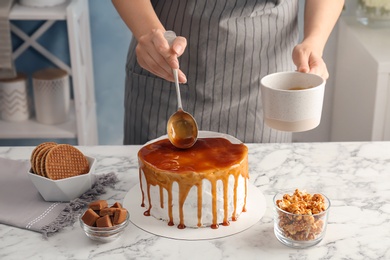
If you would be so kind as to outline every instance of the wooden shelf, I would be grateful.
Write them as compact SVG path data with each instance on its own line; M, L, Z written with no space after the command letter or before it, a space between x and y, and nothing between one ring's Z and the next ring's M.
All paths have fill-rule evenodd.
M44 20L45 22L31 34L27 34L16 25L11 23L11 31L22 40L25 42L13 51L13 60L19 59L23 52L30 48L33 48L44 57L50 61L56 66L66 71L71 77L74 96L74 101L71 105L71 113L68 121L62 124L54 125L47 125L41 124L33 118L24 122L12 122L0 121L0 139L54 138L76 138L79 145L98 145L97 126L96 109L94 93L94 86L92 56L91 46L88 1L82 0L68 0L63 4L51 7L32 7L20 5L16 1L11 10L9 17L11 21L18 20ZM57 20L63 20L66 22L71 65L67 65L39 43L39 39Z
M76 120L74 106L73 101L70 107L70 112L69 117L67 121L63 123L54 125L47 125L39 123L35 118L30 118L29 120L18 122L11 122L0 120L0 138L5 139L15 139L38 138L77 138L76 131Z
M51 7L47 7L41 8L25 6L21 5L16 2L15 3L11 11L9 16L10 20L66 20L66 10L69 4L69 0L63 4Z

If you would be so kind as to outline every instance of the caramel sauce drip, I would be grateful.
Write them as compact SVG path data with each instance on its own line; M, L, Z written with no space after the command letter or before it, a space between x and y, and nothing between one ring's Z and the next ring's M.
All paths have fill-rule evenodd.
M183 206L189 192L193 186L197 186L198 196L197 207L198 226L201 226L202 210L202 183L203 179L209 180L211 184L212 200L212 209L213 221L211 228L215 229L219 227L217 220L217 181L221 180L223 185L224 215L222 225L229 226L228 205L228 179L231 174L234 178L234 210L231 218L234 222L237 218L237 193L238 179L240 175L245 178L245 194L243 210L244 212L246 201L248 172L247 147L243 144L233 144L228 140L224 138L199 138L193 147L189 149L178 149L172 145L168 139L164 139L142 147L138 153L140 169L144 174L147 185L147 197L149 204L149 208L145 211L144 215L150 215L151 206L150 195L150 185L154 186L158 185L160 190L160 204L163 208L164 197L163 188L168 192L168 225L174 225L173 221L172 206L172 186L175 181L179 186L179 214L180 222L177 227L181 229L185 228ZM145 199L143 188L141 183L142 197L142 206Z
M161 186L159 186L160 198L160 207L163 208L164 208L164 200L163 187Z
M141 191L142 197L141 207L145 207L144 200L144 193L142 185L142 182L140 181L140 187ZM141 167L139 170L139 181L140 179L141 181Z
M201 224L202 212L202 200L200 199L198 199L197 204L197 212L198 222L197 226L200 227L201 227L202 223ZM197 184L197 196L198 198L202 198L202 184L201 182L198 186Z

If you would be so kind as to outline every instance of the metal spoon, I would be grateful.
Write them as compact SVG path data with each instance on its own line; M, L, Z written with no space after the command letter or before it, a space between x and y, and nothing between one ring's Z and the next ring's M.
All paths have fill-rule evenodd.
M168 137L171 143L176 147L181 149L185 149L189 148L193 146L197 140L198 132L198 127L196 122L193 116L183 110L182 106L178 76L178 70L173 68L173 73L174 77L176 90L178 106L178 110L169 118L167 125L167 131ZM169 44L172 45L174 39L176 38L176 34L172 31L168 31L164 33L164 37L167 39Z

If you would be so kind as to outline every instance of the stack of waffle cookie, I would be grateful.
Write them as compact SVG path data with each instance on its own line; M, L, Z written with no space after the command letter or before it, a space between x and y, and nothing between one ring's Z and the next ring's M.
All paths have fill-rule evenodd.
M84 154L75 147L71 145L67 144L58 144L54 142L45 142L38 145L33 151L30 158L31 166L31 172L41 176L46 177L53 180L57 180L80 175L85 174L89 172L89 166L88 161Z

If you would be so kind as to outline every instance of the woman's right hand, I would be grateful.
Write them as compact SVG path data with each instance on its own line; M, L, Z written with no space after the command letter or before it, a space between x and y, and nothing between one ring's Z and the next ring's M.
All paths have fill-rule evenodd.
M179 69L179 73L178 74L180 83L186 83L187 81L185 74L180 70L178 58L182 55L187 45L187 41L185 37L177 36L171 47L169 45L167 41L164 37L164 31L159 29L153 29L150 33L140 36L136 48L137 61L141 67L158 76L164 79L172 82L174 81L172 69Z

